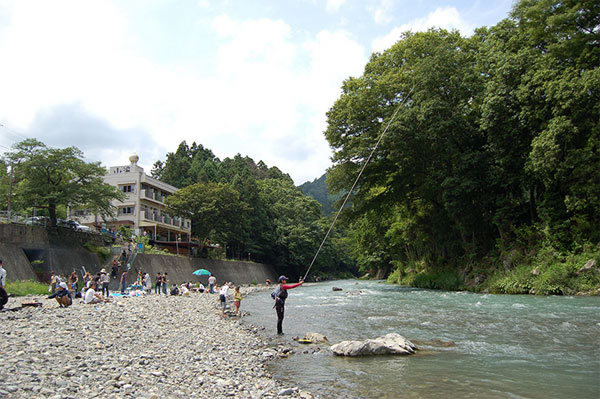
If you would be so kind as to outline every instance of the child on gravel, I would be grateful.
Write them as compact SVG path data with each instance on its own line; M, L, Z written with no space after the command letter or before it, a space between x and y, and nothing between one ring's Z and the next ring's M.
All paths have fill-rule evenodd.
M238 286L236 286L234 296L235 315L237 316L238 315L241 302L242 298L242 295L240 291L240 287Z

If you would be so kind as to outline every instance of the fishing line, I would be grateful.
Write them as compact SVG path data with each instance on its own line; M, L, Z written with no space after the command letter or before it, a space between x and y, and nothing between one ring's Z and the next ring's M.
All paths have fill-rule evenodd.
M305 280L315 261L322 248L334 226L341 212L352 193L355 187L367 165L371 159L374 153L378 147L382 139L388 130L391 124L395 118L399 111L401 107L406 101L410 96L413 90L411 89L397 107L384 130L364 163L351 188L345 198L342 204L336 214L326 234L312 260L307 271L302 279Z

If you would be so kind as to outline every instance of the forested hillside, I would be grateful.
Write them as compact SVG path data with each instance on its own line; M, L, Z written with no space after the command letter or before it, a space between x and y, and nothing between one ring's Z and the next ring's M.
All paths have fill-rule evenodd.
M516 4L510 16L493 27L477 29L472 37L442 30L406 34L388 50L373 55L362 76L349 78L343 83L342 94L329 111L326 137L334 152L329 181L332 192L341 193L349 187L392 114L400 107L399 112L366 170L353 197L353 207L344 212L344 219L353 241L351 247L363 271L390 277L394 281L425 287L459 288L465 283L498 292L568 293L595 290L599 287L600 199L600 2L594 1L523 0Z
M181 189L166 199L168 210L173 214L187 217L192 220L192 233L204 243L213 242L225 245L228 257L254 260L274 265L280 272L290 274L293 280L304 274L329 226L329 219L323 215L318 202L302 193L289 176L275 167L269 167L260 160L257 164L251 158L238 155L221 161L208 149L194 143L189 147L184 140L175 152L167 154L165 162L156 162L151 175ZM311 276L340 276L353 270L353 265L344 247L344 241L338 231L334 231L332 236L325 244L311 272ZM207 252L206 256L216 256Z
M326 173L317 179L316 179L311 182L306 182L299 186L303 193L315 199L321 204L324 214L328 215L332 215L336 210L334 206L336 199L329 195L326 183L326 178L327 174Z

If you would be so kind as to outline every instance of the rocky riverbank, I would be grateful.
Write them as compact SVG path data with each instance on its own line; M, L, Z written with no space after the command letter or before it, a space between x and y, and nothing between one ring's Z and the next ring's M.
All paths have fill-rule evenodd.
M70 308L59 308L56 301L30 297L11 299L7 308L13 308L34 298L44 303L43 307L28 307L15 311L0 311L0 357L3 361L0 370L0 397L15 398L159 398L167 397L238 398L272 398L280 396L294 398L312 398L311 394L284 386L272 378L266 368L266 362L278 357L278 348L268 348L269 342L257 333L257 328L232 317L221 318L217 305L218 295L193 294L187 297L151 295L147 297L115 298L112 303L84 306L78 298ZM280 352L288 353L289 349L281 348Z

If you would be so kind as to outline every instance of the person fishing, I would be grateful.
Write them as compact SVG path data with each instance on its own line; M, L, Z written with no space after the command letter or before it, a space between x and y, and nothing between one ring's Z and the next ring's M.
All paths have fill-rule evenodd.
M295 288L303 284L304 282L302 279L299 283L293 284L287 284L288 278L283 275L278 278L279 285L271 295L275 301L274 308L276 309L277 317L277 335L283 335L282 325L284 317L284 313L285 303L288 295L287 290Z

